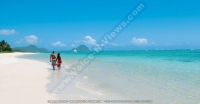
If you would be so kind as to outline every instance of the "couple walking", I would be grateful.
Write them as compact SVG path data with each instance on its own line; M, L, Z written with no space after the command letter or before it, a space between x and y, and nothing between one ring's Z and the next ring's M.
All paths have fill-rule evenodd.
M57 64L58 70L60 70L62 61L60 54L59 52L57 55L57 59L55 53L54 50L50 56L50 62L52 62L53 70L55 70L55 67Z

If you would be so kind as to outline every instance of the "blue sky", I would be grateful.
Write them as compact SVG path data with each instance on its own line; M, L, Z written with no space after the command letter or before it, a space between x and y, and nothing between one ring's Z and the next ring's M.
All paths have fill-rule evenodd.
M120 21L127 17L127 14L141 1L137 0L56 0L24 0L20 1L10 0L1 0L0 7L0 40L4 39L14 47L26 46L32 44L51 50L69 50L81 44L84 44L91 47L106 33L112 30ZM106 47L106 50L120 50L127 49L125 50L144 49L200 49L200 9L200 0L170 0L166 1L156 0L142 0L146 5L146 9L126 28L123 31L119 36Z

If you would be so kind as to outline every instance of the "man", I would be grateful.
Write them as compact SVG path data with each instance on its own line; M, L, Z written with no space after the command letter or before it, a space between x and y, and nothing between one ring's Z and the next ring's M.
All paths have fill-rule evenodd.
M50 56L50 62L52 62L53 70L55 70L56 62L56 58L54 50Z

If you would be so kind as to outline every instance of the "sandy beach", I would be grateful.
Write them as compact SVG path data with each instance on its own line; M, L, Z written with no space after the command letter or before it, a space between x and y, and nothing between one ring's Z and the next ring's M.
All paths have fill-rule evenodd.
M189 53L186 51L181 51L182 55L180 56L174 56L176 60L164 60L162 56L155 51L150 52L143 51L139 51L137 57L130 56L131 52L122 51L118 53L114 52L105 52L98 56L83 72L77 73L70 73L72 68L75 64L75 60L81 59L85 55L79 54L62 53L63 61L61 70L52 70L51 64L49 61L49 53L40 54L30 53L6 53L0 54L0 104L49 104L47 100L66 100L70 101L77 100L138 100L152 101L152 104L199 104L200 93L199 92L199 59L191 60L184 56ZM143 57L157 53L160 58L153 58ZM53 88L57 88L60 93L53 93ZM68 76L73 76L74 80L70 80ZM122 53L125 55L130 57L121 57ZM108 57L111 53L116 56ZM181 70L181 72L177 72L177 68ZM194 56L194 52L190 54ZM139 103L142 104L149 104L147 103ZM26 56L21 57L20 56L24 55ZM102 62L108 62L106 64ZM114 102L109 104L115 104ZM177 51L172 52L176 53ZM66 103L58 103L62 104Z
M33 53L3 53L5 54L0 54L0 71L1 69L0 78L0 104L46 104L48 99L49 100L56 100L56 96L52 95L47 92L45 87L46 85L49 81L47 78L50 73L47 69L51 67L47 63L38 61L25 59L19 58L17 58L18 56L26 54L35 54Z

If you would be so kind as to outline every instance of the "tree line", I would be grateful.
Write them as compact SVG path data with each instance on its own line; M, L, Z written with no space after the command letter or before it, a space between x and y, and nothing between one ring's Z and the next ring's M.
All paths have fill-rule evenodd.
M0 52L7 51L8 52L12 52L12 49L10 45L4 40L3 40L1 41L0 42Z

